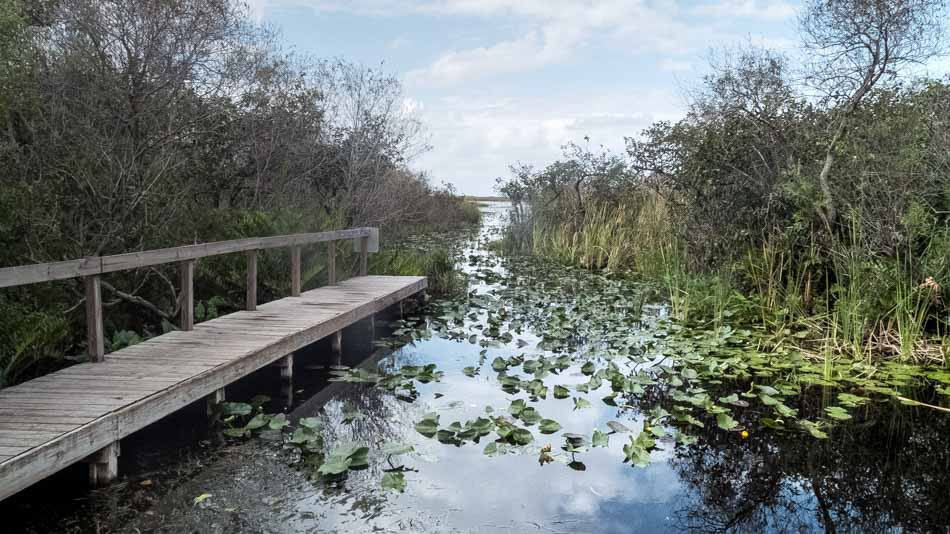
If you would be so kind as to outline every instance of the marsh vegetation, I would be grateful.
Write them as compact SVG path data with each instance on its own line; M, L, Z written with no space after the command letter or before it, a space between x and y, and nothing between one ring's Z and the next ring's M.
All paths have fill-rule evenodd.
M791 56L747 45L712 53L708 74L691 94L688 115L677 122L660 122L627 139L622 155L594 148L590 139L565 146L563 159L541 168L515 164L511 178L498 184L515 204L521 222L503 244L510 250L528 251L572 265L659 282L678 320L703 324L744 326L764 332L763 345L779 351L792 346L801 357L834 365L850 362L870 365L889 359L922 365L946 363L947 310L950 238L948 227L950 88L944 79L920 76L920 65L944 53L946 13L943 1L806 2L800 15L802 53Z

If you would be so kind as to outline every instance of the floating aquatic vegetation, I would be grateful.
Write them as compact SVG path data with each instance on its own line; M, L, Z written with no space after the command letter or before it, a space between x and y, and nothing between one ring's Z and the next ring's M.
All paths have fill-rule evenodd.
M744 440L753 446L773 435L807 440L828 438L837 426L864 422L867 408L877 403L910 404L929 410L944 399L925 404L918 395L941 399L950 396L950 371L891 362L875 365L844 359L816 362L805 357L792 345L775 345L761 328L739 322L740 314L723 313L716 325L702 325L670 319L668 308L651 288L631 280L573 269L528 257L499 258L488 254L468 256L470 292L439 300L394 323L394 334L378 344L411 352L414 343L434 337L467 345L469 358L440 370L434 364L397 366L393 369L333 368L331 380L382 388L401 400L423 404L420 392L432 391L437 403L420 409L407 424L419 434L417 445L463 447L480 444L486 457L514 454L537 457L539 464L561 463L585 471L584 455L613 454L622 462L639 468L649 465L658 451L692 447L703 439ZM302 422L290 432L288 443L305 452L305 464L323 478L343 477L363 459L353 445L327 453L318 423L312 428ZM469 400L450 389L430 386L446 378L445 373L461 374L468 385L497 388L497 396L484 412L450 417L447 411L464 408ZM364 458L385 458L389 463L379 484L385 491L405 491L407 467L392 464L392 456L411 452L411 444L370 446ZM344 425L364 419L357 409L343 405ZM550 402L562 403L566 410L549 411ZM613 412L604 426L603 411ZM572 413L560 420L551 413Z
M443 373L437 370L436 364L428 364L424 366L404 366L394 373L373 372L363 368L351 368L343 366L335 366L331 368L331 382L345 382L375 385L381 388L394 393L400 399L410 401L415 400L419 394L414 382L418 382L424 384L437 381L441 378Z

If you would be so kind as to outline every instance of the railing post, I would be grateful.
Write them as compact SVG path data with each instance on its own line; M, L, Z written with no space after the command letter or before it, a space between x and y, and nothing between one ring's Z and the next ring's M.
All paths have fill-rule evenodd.
M327 275L328 285L336 285L336 242L332 240L328 242Z
M296 245L291 247L291 296L295 297L299 297L301 292L301 247Z
M180 327L182 331L191 331L194 327L194 282L195 260L187 260L180 263Z
M85 304L87 335L87 353L91 362L104 362L104 342L101 285L100 275L84 276L85 290Z
M247 252L247 277L246 300L246 310L255 312L257 304L257 250L252 250Z
M360 238L360 257L359 276L366 276L368 271L368 260L369 238L368 236L364 236Z

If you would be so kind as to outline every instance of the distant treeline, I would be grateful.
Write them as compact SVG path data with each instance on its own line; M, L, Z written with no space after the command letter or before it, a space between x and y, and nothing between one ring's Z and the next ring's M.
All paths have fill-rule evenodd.
M367 225L383 227L384 240L419 227L440 227L477 219L477 211L445 188L434 188L424 176L411 172L406 163L428 148L421 124L404 110L400 84L393 75L340 60L319 60L287 52L277 37L254 23L242 3L229 0L3 0L0 4L0 265L5 266L138 250L221 239ZM82 293L77 282L0 291L0 386L11 382L35 362L81 349ZM168 327L178 308L173 272L153 268L106 279L108 331L154 333ZM199 300L238 294L240 265L226 261L199 266ZM264 298L283 289L265 284ZM198 311L217 311L217 300ZM315 281L319 272L304 273Z
M510 200L507 197L503 196L473 196L465 195L464 198L466 201L481 202L506 202Z

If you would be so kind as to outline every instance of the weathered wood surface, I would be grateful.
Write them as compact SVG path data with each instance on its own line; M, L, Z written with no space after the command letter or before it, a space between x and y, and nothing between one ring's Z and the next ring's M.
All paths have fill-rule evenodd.
M426 289L425 277L366 276L352 279L258 306L257 311L241 311L193 326L195 330L171 332L105 356L103 363L79 364L20 385L0 390L0 500L5 498L67 466L83 460L124 437L188 405L214 394L233 381L415 294Z
M87 352L90 360L94 362L102 361L104 354L104 337L101 290L101 281L98 275L86 276L84 280L85 288L85 305L87 336Z
M368 237L369 243L369 252L378 252L379 229L363 227L335 231L233 240L168 248L108 256L94 257L58 262L0 268L0 288L95 275L225 254L305 245L322 242Z
M295 297L300 295L301 289L301 246L295 246L291 248L291 296Z
M257 308L257 280L258 250L247 251L246 288L246 305L245 309L249 311L255 311Z
M193 329L194 325L194 284L195 260L186 260L180 263L180 329L184 331L189 331Z

